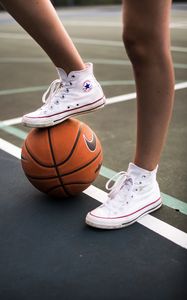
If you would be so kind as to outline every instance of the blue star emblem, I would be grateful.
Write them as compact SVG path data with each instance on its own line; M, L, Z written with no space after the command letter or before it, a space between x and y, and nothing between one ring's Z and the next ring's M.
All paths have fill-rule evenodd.
M85 82L84 82L83 86L83 90L87 92L90 90L91 90L92 86L91 82L87 81Z
M86 89L89 89L90 88L90 84L88 83L86 83L85 86Z

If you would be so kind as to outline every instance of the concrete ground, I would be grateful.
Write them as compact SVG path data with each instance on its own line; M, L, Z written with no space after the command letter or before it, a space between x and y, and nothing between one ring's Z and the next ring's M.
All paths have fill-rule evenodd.
M28 129L22 126L20 122L6 126L2 121L20 117L25 113L33 110L41 104L41 96L51 81L57 77L54 67L46 55L40 48L7 13L0 13L0 121L0 137L5 140L17 146L21 146ZM174 5L172 9L171 20L171 47L175 70L177 88L175 98L175 106L167 141L161 160L158 178L165 205L159 211L155 212L154 216L182 230L187 232L187 223L186 219L187 211L187 169L186 165L187 145L187 133L186 118L187 104L186 100L187 95L187 6ZM95 74L102 85L106 96L110 98L135 92L135 86L133 77L132 68L126 54L121 41L121 21L120 6L100 7L88 8L66 8L58 10L59 15L85 61L93 61ZM102 170L100 175L94 184L103 190L106 182L112 171L119 171L127 168L128 164L132 159L135 147L136 113L136 105L135 98L127 101L118 102L106 106L103 110L79 117L81 120L89 124L99 137L103 146L104 154L103 166L107 168Z

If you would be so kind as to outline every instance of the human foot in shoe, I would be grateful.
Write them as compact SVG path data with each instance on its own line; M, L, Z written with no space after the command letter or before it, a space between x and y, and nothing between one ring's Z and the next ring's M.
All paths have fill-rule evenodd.
M63 69L57 68L59 78L52 82L49 88L44 94L42 98L43 103L42 107L33 112L27 114L23 116L22 121L23 125L30 127L46 127L53 126L64 121L69 118L81 114L91 112L104 106L105 102L105 97L101 87L94 76L93 71L93 67L92 63L87 63L85 69L78 71L72 71L67 75Z
M115 229L125 227L132 224L145 215L156 210L161 207L162 203L159 186L156 179L157 167L152 171L149 171L141 168L130 162L127 172L122 171L118 173L111 179L107 182L106 187L110 192L109 193L106 202L101 205L97 208L88 213L86 217L86 223L93 227L104 229ZM116 178L115 183L111 186L111 182Z

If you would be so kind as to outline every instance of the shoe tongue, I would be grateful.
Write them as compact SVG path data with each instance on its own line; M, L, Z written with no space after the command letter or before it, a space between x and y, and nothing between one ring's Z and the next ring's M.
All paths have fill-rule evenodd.
M149 174L149 176L152 175L156 175L158 167L158 166L152 171L147 170L142 168L138 166L133 163L129 163L128 169L127 171L128 175L134 178L134 177L138 177L144 175L148 176Z
M56 68L60 79L63 81L67 81L67 77L68 77L65 71L61 68Z
M93 64L91 63L86 63L85 65L85 69L80 70L72 71L68 74L61 68L56 68L60 79L63 81L71 80L77 77L76 76L80 77L79 78L79 80L81 76L86 77L86 76L91 74L92 72L93 74Z

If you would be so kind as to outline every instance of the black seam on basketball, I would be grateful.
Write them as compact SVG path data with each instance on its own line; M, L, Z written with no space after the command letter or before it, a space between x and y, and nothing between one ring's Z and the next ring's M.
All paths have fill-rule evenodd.
M66 176L76 172L86 167L90 164L96 160L101 153L101 150L93 159L83 166L82 166L79 168L75 170L70 172L71 173L61 174L60 173L60 177ZM31 179L38 180L44 180L55 179L59 177L57 176L41 177L30 176L29 174L25 173L26 176Z
M45 192L48 194L58 188L63 188L64 189L61 184L59 185L57 185L52 187Z
M38 164L43 167L49 168L53 168L56 166L54 165L49 165L51 166L47 165L46 165L34 157L32 153L28 147L27 143L25 141L25 146L27 151L33 160Z
M67 176L76 172L88 166L98 158L101 153L101 150L92 160L83 166L75 170L68 173L63 174L59 175L62 177Z
M81 127L79 127L77 135L74 143L69 155L68 156L65 160L58 164L55 165L57 166L61 166L62 165L71 158L71 157L78 142L82 129L82 125L79 126Z
M47 168L54 168L54 167L63 165L66 161L68 161L70 157L71 157L78 142L82 129L82 125L80 125L75 141L69 155L68 156L65 160L59 163L54 165L50 165L50 166L43 163L36 158L34 156L26 143L25 141L25 146L29 154L35 162L36 162L40 165Z
M25 158L21 153L21 160L27 161L29 159Z
M61 186L63 189L66 195L67 194L68 196L72 196L71 195L64 186L62 178L61 178L59 173L58 166L57 167L56 162L53 150L51 139L50 132L50 128L47 128L48 136L49 144L53 160L55 167L55 171L56 169L57 176L61 185Z

